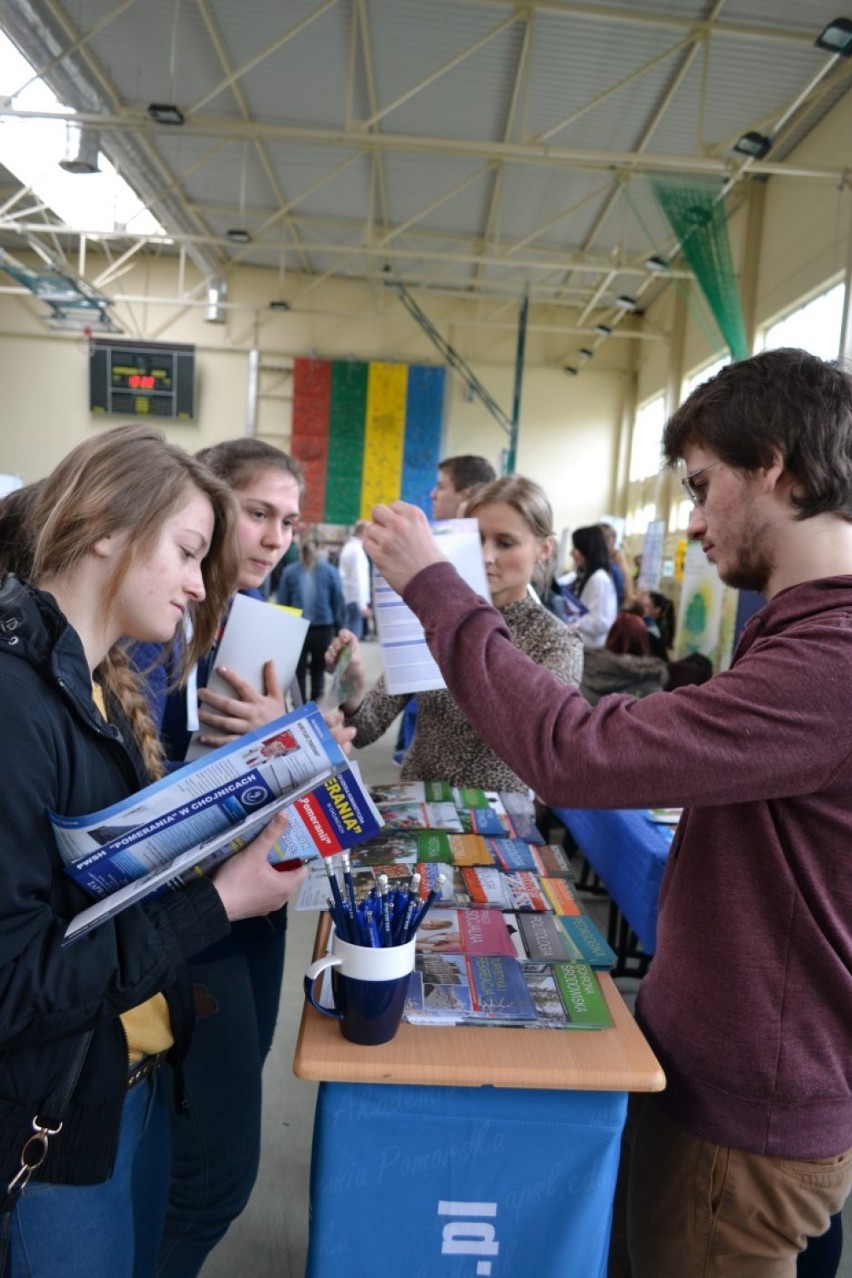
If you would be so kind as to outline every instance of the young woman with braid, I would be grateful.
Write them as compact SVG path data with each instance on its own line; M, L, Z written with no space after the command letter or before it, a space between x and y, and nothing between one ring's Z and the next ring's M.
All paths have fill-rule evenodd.
M194 1018L187 977L187 959L229 932L232 921L278 909L303 876L275 872L265 858L283 823L277 822L213 874L126 910L69 947L62 944L67 923L90 901L64 872L46 812L76 817L123 800L161 773L162 752L142 693L121 646L124 639L166 643L184 617L191 614L193 635L185 656L191 661L211 643L236 569L233 496L203 467L147 426L109 430L76 447L42 484L32 525L37 531L30 584L8 574L0 587L0 695L4 709L4 783L0 792L0 1169L5 1186L16 1173L35 1118L65 1082L70 1092L61 1127L50 1139L47 1156L7 1219L10 1278L146 1277L154 1271L168 1182L168 1103L159 1063L167 1055L177 1071L188 1047ZM79 1072L70 1069L88 1030L92 1032Z
M174 1118L172 1172L163 1242L157 1269L158 1278L195 1278L209 1252L245 1206L255 1182L260 1152L262 1066L271 1046L279 1006L286 936L286 908L264 918L244 920L222 942L194 955L191 970L197 1017L195 1042L183 1068L188 1111ZM291 544L304 484L297 462L276 447L245 436L209 447L196 456L233 494L238 508L237 527L239 557L230 595L221 605L219 633L236 591L260 598L259 588ZM181 766L192 729L199 726L204 743L217 746L284 713L285 705L271 659L265 666L262 694L234 671L216 668L233 690L230 696L213 692L205 686L216 661L217 635L201 651L190 687L180 686L173 667L181 646L165 652L150 645L134 650L134 661L145 674L151 705L171 767ZM337 731L344 745L353 733Z

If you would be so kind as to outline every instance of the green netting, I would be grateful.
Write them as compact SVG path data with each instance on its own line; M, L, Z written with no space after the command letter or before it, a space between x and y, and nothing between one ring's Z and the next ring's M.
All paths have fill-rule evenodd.
M747 358L750 353L746 336L745 325L733 264L726 215L717 183L703 183L690 180L656 178L651 181L654 194L680 243L680 248L701 288L716 322L735 360Z

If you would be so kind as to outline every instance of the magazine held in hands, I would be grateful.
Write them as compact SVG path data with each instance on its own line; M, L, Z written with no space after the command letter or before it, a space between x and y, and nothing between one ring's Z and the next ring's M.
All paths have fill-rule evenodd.
M335 854L378 834L383 822L358 773L335 741L317 706L310 702L165 777L109 808L78 818L49 813L66 873L99 901L72 920L64 938L68 942L161 887L208 868L241 849L259 833L279 809L287 808L290 822L268 857L273 862L302 861Z

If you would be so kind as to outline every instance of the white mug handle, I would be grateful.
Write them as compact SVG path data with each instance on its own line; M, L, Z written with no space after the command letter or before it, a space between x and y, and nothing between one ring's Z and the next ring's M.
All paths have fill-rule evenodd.
M313 1007L322 1014L335 1019L342 1019L342 1013L333 1008L328 1008L318 1002L314 994L314 985L317 978L330 966L340 966L343 961L341 957L331 953L327 953L312 963L308 968L304 977L304 987L305 995Z

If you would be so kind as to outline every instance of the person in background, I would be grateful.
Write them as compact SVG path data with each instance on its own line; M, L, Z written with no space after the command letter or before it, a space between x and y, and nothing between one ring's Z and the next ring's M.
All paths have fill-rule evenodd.
M367 526L367 520L358 520L354 526L351 534L341 548L338 565L341 579L345 606L345 626L360 640L364 633L364 622L370 617L370 564L363 547L363 539Z
M609 523L602 521L598 524L604 535L610 562L610 571L616 591L617 607L620 609L631 604L634 598L634 585L623 549L618 545L616 529Z
M665 1069L666 1090L629 1099L610 1263L610 1278L685 1275L791 1278L809 1237L825 1234L852 1186L852 722L848 651L852 605L852 373L800 350L777 348L729 365L694 391L666 424L662 446L669 465L685 465L684 486L694 506L688 529L725 584L762 593L768 601L744 627L731 666L702 685L642 699L608 697L595 708L517 651L499 615L473 594L442 559L420 511L401 503L376 507L364 544L379 569L420 619L449 689L470 722L550 806L684 806L662 881L655 957L638 993L635 1017Z
M187 1107L172 1123L173 1156L167 1215L157 1270L158 1278L191 1278L247 1202L256 1179L261 1137L261 1070L273 1038L279 1004L285 949L287 914L285 906L267 917L242 921L219 943L195 954L190 969L196 1004L197 1025L194 1045L182 1068ZM177 678L188 640L183 633L171 647L137 646L132 653L134 664L144 674L146 695L170 766L181 767L196 718L204 745L218 746L285 713L286 707L271 658L264 669L264 691L260 693L234 671L218 671L234 691L230 697L206 688L232 599L237 591L254 597L291 543L303 491L302 471L289 455L263 441L242 436L201 450L197 459L232 492L237 505L238 561L211 640L200 652L193 672L198 691L190 696Z
M320 557L318 544L313 537L305 536L300 547L300 561L287 568L281 576L275 600L280 604L299 609L309 622L309 629L297 667L296 676L303 700L307 700L307 674L310 670L310 698L318 703L323 694L325 683L325 653L334 636L344 625L345 609L342 583L339 571L325 559Z
M33 547L36 530L32 525L32 518L43 481L37 481L12 491L0 499L0 571L27 579L31 574Z
M664 651L663 655L667 658L674 644L676 628L676 618L674 605L669 597L658 591L648 591L649 602L646 612L646 626L652 620L656 626Z
M3 699L6 785L0 791L0 948L4 977L0 1002L0 1119L3 1184L16 1175L37 1114L46 1117L61 1082L71 1095L39 1167L10 1216L8 1271L12 1278L84 1278L96 1274L149 1278L154 1271L169 1181L169 1095L160 1066L167 1055L178 1067L188 1048L194 1024L186 963L197 950L227 935L233 921L279 908L305 873L278 874L266 859L285 822L273 819L265 833L211 875L171 889L104 921L80 942L63 947L66 925L91 899L64 871L47 811L74 818L121 802L162 773L161 747L123 645L126 640L167 643L186 614L194 619L187 660L211 642L236 564L233 499L223 484L155 429L144 426L105 430L74 449L40 485L30 523L24 515L17 553L31 553L31 584L7 574L0 587L0 691Z
M492 465L483 457L475 455L461 455L445 459L439 463L436 484L430 495L432 506L432 516L434 520L453 519L462 515L468 497L478 485L492 482L497 476Z
M586 611L580 618L568 624L580 635L586 649L601 649L618 612L615 586L610 570L610 563L603 532L598 525L579 527L573 531L571 554L576 568L558 580L560 584L568 587Z
M552 546L552 511L543 490L532 481L516 475L502 478L477 488L468 503L467 513L478 520L484 563L491 596L517 646L538 663L551 670L559 681L578 684L582 668L582 646L579 638L541 605L528 589L538 570L546 565ZM452 697L444 689L417 693L417 715L413 741L402 764L401 780L444 780L453 784L508 791L526 790L525 784L497 756L460 713ZM346 673L355 686L343 707L346 725L356 728L355 746L367 745L378 738L406 707L409 696L388 694L383 675L370 693L365 691L364 668L357 642L345 629L329 647L328 664L331 669L345 643L353 643L353 652Z
M601 697L613 693L626 693L636 697L642 697L661 690L666 686L668 675L666 662L651 655L648 631L641 617L627 612L620 612L611 628L603 649L587 649L585 653L581 691L590 705L595 705Z

